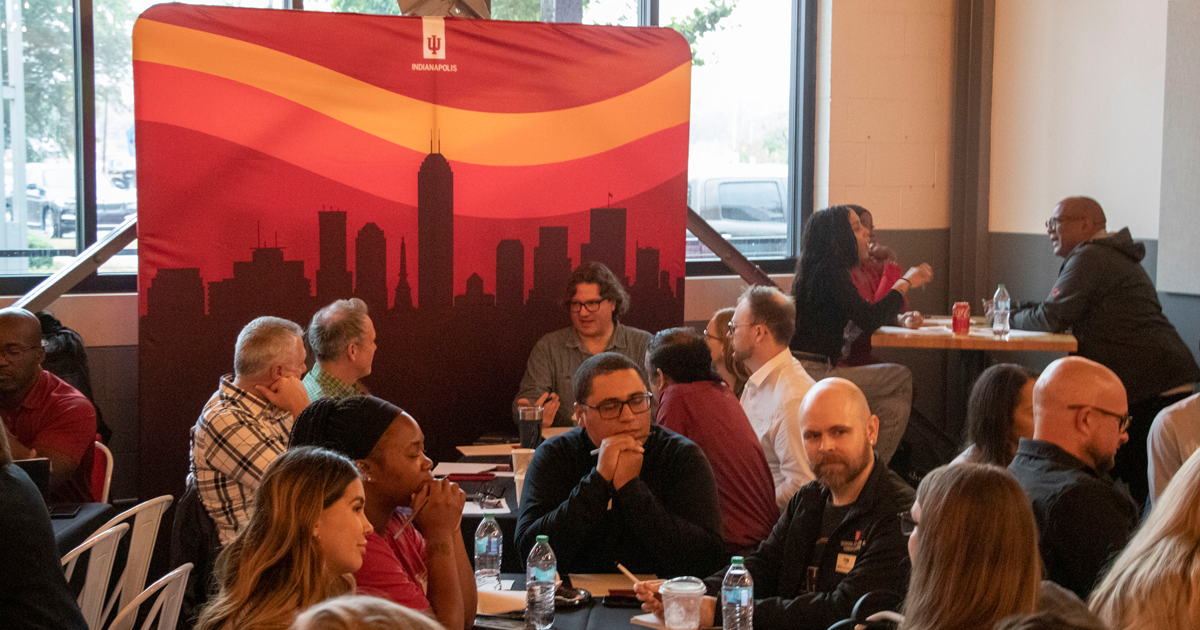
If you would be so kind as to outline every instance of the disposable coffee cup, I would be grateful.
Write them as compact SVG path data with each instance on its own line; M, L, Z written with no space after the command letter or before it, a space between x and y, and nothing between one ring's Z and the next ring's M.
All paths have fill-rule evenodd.
M526 476L524 471L514 474L514 481L517 505L519 509L523 485Z
M512 450L512 465L514 474L521 474L525 473L536 449L522 448Z

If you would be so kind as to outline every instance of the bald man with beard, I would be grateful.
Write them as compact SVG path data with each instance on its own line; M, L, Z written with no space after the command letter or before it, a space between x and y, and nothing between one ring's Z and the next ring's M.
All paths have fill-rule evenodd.
M1148 493L1146 438L1156 415L1162 409L1189 396L1200 377L1200 366L1162 310L1155 286L1140 261L1145 257L1145 245L1134 242L1128 229L1107 233L1105 214L1099 203L1089 197L1070 197L1060 201L1046 226L1055 254L1065 259L1049 296L1041 302L1013 301L1012 328L1059 333L1069 331L1078 339L1078 355L1102 364L1114 372L1125 387L1132 423L1129 429L1130 445L1118 454L1112 474L1127 483L1135 500L1141 505Z
M833 377L817 382L805 396L800 406L800 429L807 459L816 478L794 494L769 537L744 562L754 581L754 630L822 630L850 616L857 600L870 591L892 590L903 600L911 566L907 551L907 538L901 533L899 514L911 508L915 492L880 461L874 447L878 437L879 419L871 414L864 394L849 380ZM636 589L646 608L662 612L651 594L654 584L641 582ZM725 569L705 579L709 595L719 594Z
M1126 432L1129 420L1125 388L1113 372L1099 363L1080 357L1069 357L1052 362L1037 380L1034 391L1035 437L1022 439L1009 470L1031 500L1039 531L1039 543L1046 578L1074 592L1085 601L1111 558L1126 545L1138 521L1138 509L1125 487L1115 484L1109 476L1118 450L1128 439Z

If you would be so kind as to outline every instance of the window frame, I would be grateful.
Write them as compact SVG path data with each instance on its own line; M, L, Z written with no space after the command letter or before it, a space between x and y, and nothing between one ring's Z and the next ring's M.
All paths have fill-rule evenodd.
M789 115L789 147L788 180L785 202L792 211L788 228L790 257L754 259L767 273L787 273L792 271L799 253L800 228L814 210L817 0L792 0L791 31L791 69ZM75 95L76 157L75 161L77 216L76 251L80 252L97 242L95 77L93 0L73 0ZM137 292L137 273L93 273L70 290L69 294ZM27 275L0 276L0 295L23 295L45 280L49 275ZM728 275L732 272L720 261L687 261L686 276ZM659 0L638 0L638 21L640 26L657 26L659 21ZM303 0L285 0L283 10L303 10Z

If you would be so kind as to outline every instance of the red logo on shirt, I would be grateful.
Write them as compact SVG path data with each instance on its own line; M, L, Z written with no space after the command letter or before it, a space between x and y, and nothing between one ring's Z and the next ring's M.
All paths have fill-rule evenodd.
M1050 294L1051 297L1058 297L1060 293L1060 290L1058 286L1055 286L1052 290Z

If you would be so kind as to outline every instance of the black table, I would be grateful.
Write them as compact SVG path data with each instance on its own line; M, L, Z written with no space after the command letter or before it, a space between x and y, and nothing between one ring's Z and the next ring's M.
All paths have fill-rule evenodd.
M55 518L51 519L52 526L60 555L65 555L83 543L115 514L114 506L104 503L84 503L79 505L80 509L78 514L71 518ZM60 504L56 504L49 507L54 507Z
M568 611L556 611L553 630L624 630L632 628L641 628L630 623L631 618L642 613L641 609L615 608L609 608L602 605L596 596L590 604ZM514 580L514 589L520 589L524 587L525 578L523 573L513 573L503 572L501 578L505 580L510 579Z

